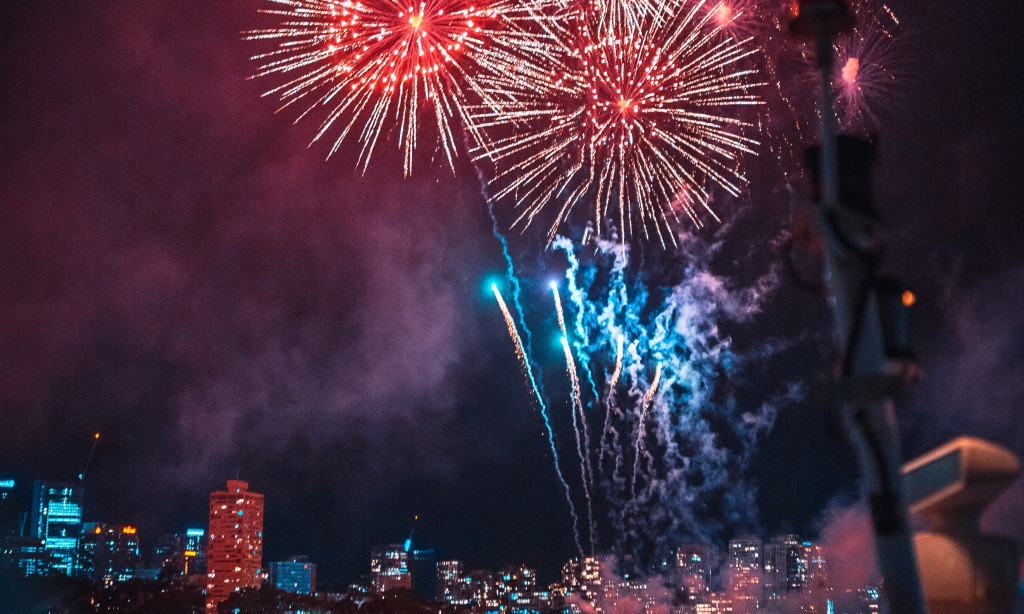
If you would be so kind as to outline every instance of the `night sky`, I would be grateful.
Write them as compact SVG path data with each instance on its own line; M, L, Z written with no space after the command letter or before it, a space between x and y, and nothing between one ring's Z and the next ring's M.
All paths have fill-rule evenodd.
M461 157L454 173L425 147L410 178L403 180L398 150L380 147L365 176L355 170L357 148L350 144L326 162L327 144L308 145L319 123L299 122L262 94L269 84L252 81L254 48L239 33L260 24L257 1L223 3L13 0L0 13L0 478L70 480L81 470L96 430L103 434L85 480L85 520L136 524L143 539L206 524L208 493L238 475L266 497L265 560L305 553L320 564L321 582L343 586L367 571L371 545L405 540L417 515L416 542L479 568L520 561L540 568L546 581L573 552L571 529L542 430L487 283L505 268L473 166ZM927 377L899 408L906 457L912 457L962 432L985 437L1024 455L1024 142L1019 11L1000 5L957 0L903 11L908 34L905 83L882 119L877 200L891 230L886 266L919 291L913 335ZM763 365L750 365L736 386L742 402L776 392L781 382L800 382L803 400L779 404L775 426L750 464L763 530L814 532L823 508L856 492L852 461L812 392L828 327L822 299L783 278L756 317L731 329L740 350L771 340L785 350ZM783 257L777 241L807 190L798 176L787 186L772 155L751 159L751 194L716 205L725 222L697 232L696 239L722 246L714 272L735 281L757 276L764 261ZM545 254L539 227L512 239L533 321L546 326L546 280L565 264ZM986 516L986 525L1023 539L1024 487L1018 485ZM644 257L669 268L682 257L647 245ZM558 356L539 353L547 371L558 372Z

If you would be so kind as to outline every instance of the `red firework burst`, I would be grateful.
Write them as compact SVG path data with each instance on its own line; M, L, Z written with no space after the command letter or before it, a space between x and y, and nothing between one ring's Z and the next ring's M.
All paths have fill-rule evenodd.
M490 185L496 199L512 198L521 211L516 223L530 224L540 212L554 209L549 240L576 204L591 204L598 229L606 217L612 217L624 236L638 232L668 244L676 241L672 230L681 215L699 226L698 208L704 207L712 184L736 194L743 183L738 158L753 151L756 141L746 135L753 127L735 116L741 106L758 105L756 73L743 62L754 51L711 24L713 15L701 0L672 5L672 17L665 18L664 5L656 15L635 6L630 11L615 13L617 0L598 5L589 2L579 12L580 22L549 26L547 40L526 52L527 58L503 67L501 58L489 64L502 67L484 83L496 104L471 106L470 119L487 138L472 153L495 166Z
M501 23L502 3L482 3L470 0L267 0L276 6L260 12L281 17L280 26L248 32L247 40L276 42L276 49L253 57L262 65L255 76L285 76L289 79L266 93L279 96L284 108L293 105L304 106L299 119L319 109L327 114L313 141L321 139L336 126L340 128L328 155L332 155L352 132L362 144L360 163L364 171L379 140L393 135L404 154L404 171L410 173L422 114L432 115L438 130L438 139L451 165L457 150L452 125L464 105L463 93L475 89L472 77L474 53L487 43Z

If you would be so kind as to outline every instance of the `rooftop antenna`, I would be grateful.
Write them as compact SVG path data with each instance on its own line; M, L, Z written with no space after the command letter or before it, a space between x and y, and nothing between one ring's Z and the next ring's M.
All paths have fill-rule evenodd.
M79 482L83 482L87 471L90 465L96 449L100 433L96 432L93 436L93 442L84 464L78 476Z

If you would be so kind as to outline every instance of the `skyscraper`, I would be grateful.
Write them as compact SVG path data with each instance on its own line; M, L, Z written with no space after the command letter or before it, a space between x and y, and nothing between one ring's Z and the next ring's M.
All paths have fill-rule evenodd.
M139 547L136 528L130 526L110 525L103 523L86 523L80 540L78 564L80 575L95 583L100 583L107 586L133 578L140 566Z
M43 546L49 559L49 568L69 576L74 574L76 567L76 558L82 527L82 495L81 486L68 483L36 480L33 485L32 506L30 510L30 523L29 536L43 541Z
M462 561L456 560L446 560L436 563L437 575L437 582L439 598L452 605L461 606L469 605L471 601L470 577L465 573Z
M760 606L762 587L762 542L760 538L747 536L731 539L728 544L728 587L733 603L733 611L739 614L753 614Z
M801 541L797 535L786 535L773 538L764 546L764 580L766 597L770 600L780 599L784 593L801 591L805 583L808 569L807 547L812 544Z
M711 548L704 543L691 542L682 544L676 552L676 564L678 569L680 586L685 589L689 598L693 600L710 592Z
M11 479L0 479L0 540L17 535L18 517L18 511L15 502L14 490L15 488L15 480Z
M154 542L152 566L161 573L179 575L206 574L206 542L204 529L190 528L184 533L163 534Z
M259 587L262 550L264 495L248 491L248 482L237 480L227 480L227 490L212 492L210 498L209 533L207 556L207 568L206 613L215 613L217 605L233 592L245 587Z
M373 591L379 594L385 591L402 588L412 589L412 580L409 565L409 553L402 544L392 544L387 546L380 546L373 548L371 555L371 583Z

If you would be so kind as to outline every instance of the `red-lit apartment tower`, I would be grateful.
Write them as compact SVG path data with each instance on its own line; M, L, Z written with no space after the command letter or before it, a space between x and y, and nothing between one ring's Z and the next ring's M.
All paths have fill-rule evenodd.
M212 492L210 498L209 535L207 554L207 568L206 613L211 614L216 612L217 604L224 600L233 592L246 587L259 587L262 550L263 510L263 495L249 491L247 481L227 480L227 490Z

